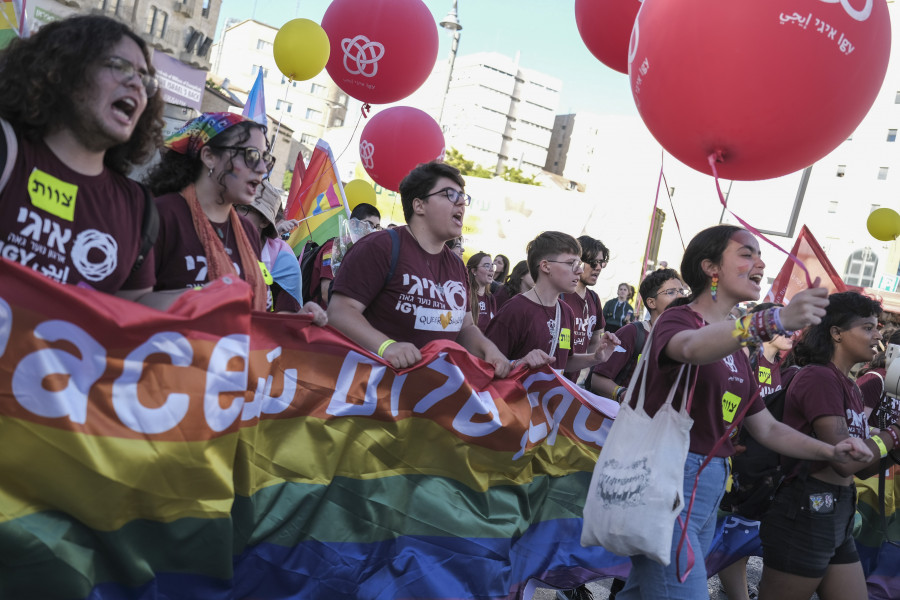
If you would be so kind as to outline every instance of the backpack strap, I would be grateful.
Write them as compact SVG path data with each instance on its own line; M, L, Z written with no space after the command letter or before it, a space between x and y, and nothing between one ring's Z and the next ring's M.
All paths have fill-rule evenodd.
M139 183L144 195L144 206L139 249L138 254L132 269L132 273L137 272L142 266L147 256L157 240L159 231L160 221L158 211L155 202L151 196L147 187Z
M10 177L17 158L18 142L14 130L7 120L0 118L0 126L5 144L0 147L0 164L2 164L2 170L0 170L0 192L2 192Z

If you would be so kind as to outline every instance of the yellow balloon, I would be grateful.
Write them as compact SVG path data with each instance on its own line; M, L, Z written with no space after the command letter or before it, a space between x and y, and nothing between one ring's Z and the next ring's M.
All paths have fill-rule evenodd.
M344 186L344 191L347 199L348 205L351 211L360 203L367 203L374 206L376 202L376 193L372 185L362 179L353 179Z
M882 241L891 241L896 239L900 233L900 215L897 211L887 208L880 208L871 212L867 220L867 228L870 234L876 239Z
M322 27L311 20L299 18L290 21L282 26L276 35L273 45L274 59L279 69L286 77L298 81L308 80L320 73L324 68L330 56L330 44L326 33Z

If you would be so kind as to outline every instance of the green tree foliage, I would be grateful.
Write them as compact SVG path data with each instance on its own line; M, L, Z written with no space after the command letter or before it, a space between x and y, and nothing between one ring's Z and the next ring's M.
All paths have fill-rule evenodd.
M446 153L444 162L459 169L463 176L471 176L483 178L494 178L494 172L480 165L476 165L473 161L465 159L461 152L454 148L450 148Z
M283 190L288 191L290 190L290 186L294 172L286 170L284 174L283 181Z
M511 182L537 186L541 186L542 184L536 180L536 176L525 177L521 169L515 168L505 167L501 178Z

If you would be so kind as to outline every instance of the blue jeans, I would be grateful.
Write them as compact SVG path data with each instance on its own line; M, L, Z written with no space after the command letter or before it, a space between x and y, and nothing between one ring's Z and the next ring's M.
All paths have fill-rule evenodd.
M682 574L687 566L687 541L689 540L694 553L695 563L685 583L679 583L676 571L676 552L682 529L677 520L674 526L670 565L666 567L642 555L631 557L632 567L624 589L617 594L617 600L702 600L709 598L705 557L715 533L718 506L723 495L728 474L727 460L723 458L713 458L700 475L691 516L688 526L688 534L680 555L680 565ZM685 518L696 475L705 456L689 452L684 467L684 493L685 507L681 514L681 520Z

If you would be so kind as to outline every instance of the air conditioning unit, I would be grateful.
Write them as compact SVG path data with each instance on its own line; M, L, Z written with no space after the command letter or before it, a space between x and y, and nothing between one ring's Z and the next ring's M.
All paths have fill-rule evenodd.
M174 7L173 5L174 12L182 14L192 19L194 12L195 0L174 0Z

